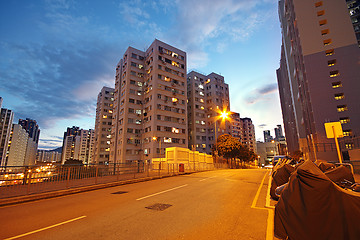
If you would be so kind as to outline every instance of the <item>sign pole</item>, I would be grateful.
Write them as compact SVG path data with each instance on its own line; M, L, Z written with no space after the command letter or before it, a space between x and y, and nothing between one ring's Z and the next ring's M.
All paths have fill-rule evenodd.
M332 128L334 136L336 147L339 160L339 163L342 163L342 159L340 151L338 142L337 135L335 131L335 127L333 125Z

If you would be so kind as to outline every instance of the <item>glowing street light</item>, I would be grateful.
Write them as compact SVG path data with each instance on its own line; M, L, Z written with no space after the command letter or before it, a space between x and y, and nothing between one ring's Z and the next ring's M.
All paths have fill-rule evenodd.
M222 119L220 120L225 121L228 119L229 119L229 113L231 112L227 112L226 109L224 110L219 112L219 114L215 119L214 123L215 127L215 158L218 153L217 148L217 128L216 123L218 119Z

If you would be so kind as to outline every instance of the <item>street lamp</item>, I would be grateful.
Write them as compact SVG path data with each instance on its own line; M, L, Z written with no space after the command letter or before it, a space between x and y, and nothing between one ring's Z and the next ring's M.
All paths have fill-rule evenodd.
M218 119L222 119L222 121L224 121L228 119L229 117L229 113L231 113L226 111L226 110L221 111L223 112L220 111L218 116L215 117L214 126L215 124L215 153L214 151L215 157L215 163L216 161L216 157L218 153L217 148L217 128L216 124Z

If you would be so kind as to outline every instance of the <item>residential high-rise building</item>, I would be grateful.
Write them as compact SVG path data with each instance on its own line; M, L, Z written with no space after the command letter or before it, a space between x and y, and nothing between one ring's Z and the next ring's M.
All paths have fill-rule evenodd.
M243 130L242 131L242 126L241 121L240 114L235 112L232 112L230 116L231 118L232 130L231 135L236 138L240 140L241 141Z
M270 142L274 139L273 138L271 135L270 130L265 130L263 131L264 137L264 142Z
M39 153L38 154L37 161L40 162L61 162L61 153L60 153L56 151L52 151L41 150L37 152Z
M149 161L153 158L164 156L164 149L168 147L188 147L187 127L186 99L186 53L176 48L156 39L145 52L131 47L127 49L123 57L118 64L116 70L113 119L112 126L110 152L110 163L119 163L135 161Z
M275 133L275 138L273 139L277 141L281 141L285 140L285 138L283 134L282 127L281 125L277 125L276 129L275 127L274 129Z
M251 118L241 118L241 123L240 121L241 127L241 142L242 144L247 146L251 151L256 152L257 150L256 144L255 129L253 124Z
M103 164L109 163L110 147L111 135L112 117L113 109L114 93L114 89L107 87L103 87L98 95L97 102L96 114L95 125L95 139L94 150L92 160L94 163Z
M211 153L215 142L215 136L216 134L216 138L223 134L232 134L232 125L230 121L226 121L219 118L220 112L225 111L230 112L229 90L228 85L224 81L224 77L216 73L212 73L208 75L204 75L194 71L192 71L188 74L187 81L188 109L187 108L189 119L188 123L189 135L189 148L202 152ZM215 133L215 124L216 126L217 132Z
M67 130L64 134L65 137L63 143L62 153L61 160L63 165L66 160L78 160L85 164L88 164L92 162L92 157L93 149L95 138L94 130L90 129L88 130L80 129L74 126L71 128L67 128Z
M19 122L18 122L28 133L30 138L31 138L38 144L39 141L40 131L39 127L36 121L28 118L25 119L19 119Z
M6 166L7 164L6 162L8 154L8 151L10 136L12 125L14 113L10 110L3 108L1 108L0 123L0 166Z
M28 118L24 119L19 119L19 125L21 125L23 129L25 129L30 139L28 140L27 147L26 155L24 165L34 165L36 162L36 158L37 154L40 131L39 127L36 121Z
M278 80L281 86L286 88L290 87L289 96L292 102L293 118L289 121L284 118L285 133L295 125L298 139L299 149L304 153L306 158L315 159L338 160L333 139L328 139L325 132L324 123L329 122L341 122L344 136L342 140L342 151L351 156L356 144L354 137L360 135L360 96L357 91L360 87L359 77L360 73L359 63L360 49L356 36L358 23L350 21L356 19L356 5L358 1L323 1L279 0L279 17L281 22L283 51ZM282 97L281 102L286 100ZM287 74L283 74L286 70Z
M359 47L360 47L360 1L358 0L346 0L347 5L349 12L352 24L355 32Z
M30 156L26 156L28 144L28 141L32 141L31 137L29 140L29 135L25 129L19 124L13 124L10 139L9 150L8 148L9 153L7 159L7 166L22 166L26 165L25 163L26 157Z
M2 108L2 104L3 100L1 96L0 98L0 110Z

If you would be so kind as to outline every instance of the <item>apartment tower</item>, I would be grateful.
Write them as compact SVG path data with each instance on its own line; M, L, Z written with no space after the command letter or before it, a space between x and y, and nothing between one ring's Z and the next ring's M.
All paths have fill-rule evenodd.
M255 129L253 124L251 118L242 118L240 119L241 129L241 142L242 144L247 146L251 151L256 152L257 149L256 146Z
M97 102L96 114L95 125L95 141L93 155L92 159L93 163L102 164L109 163L110 150L111 132L112 119L114 96L114 89L107 87L103 87L98 95Z
M329 122L341 122L345 138L341 139L343 155L351 158L352 153L355 147L356 139L360 134L360 96L358 92L360 85L359 77L360 73L359 61L360 51L356 34L356 24L351 21L358 18L352 16L359 13L353 11L358 5L358 1L313 1L291 0L279 0L279 15L282 31L282 44L283 52L278 75L279 86L290 89L287 93L291 99L291 105L280 104L289 119L284 119L285 132L288 140L289 130L296 126L296 131L289 131L297 134L297 143L300 150L304 153L306 158L314 159L337 160L337 156L333 139L328 139L325 132L324 123ZM281 97L281 101L288 101L288 99ZM350 6L353 2L355 6ZM283 90L279 89L281 94Z
M114 97L114 108L112 126L110 152L110 163L123 163L135 161L145 161L150 162L152 158L163 157L165 152L164 149L168 147L188 147L186 103L187 105L186 88L186 53L176 48L156 39L145 52L129 46L116 68L115 88Z
M12 125L14 114L11 110L3 108L1 108L0 123L0 166L6 166L7 164L6 159L7 161L9 143L12 126Z
M232 131L232 127L229 116L228 120L224 120L219 117L220 113L224 111L229 112L230 110L229 91L228 85L224 81L224 77L216 73L212 73L208 75L204 75L195 71L191 71L187 77L188 113L189 119L188 123L189 133L189 148L192 149L210 154L215 143L215 139L221 135L226 133L231 135Z

